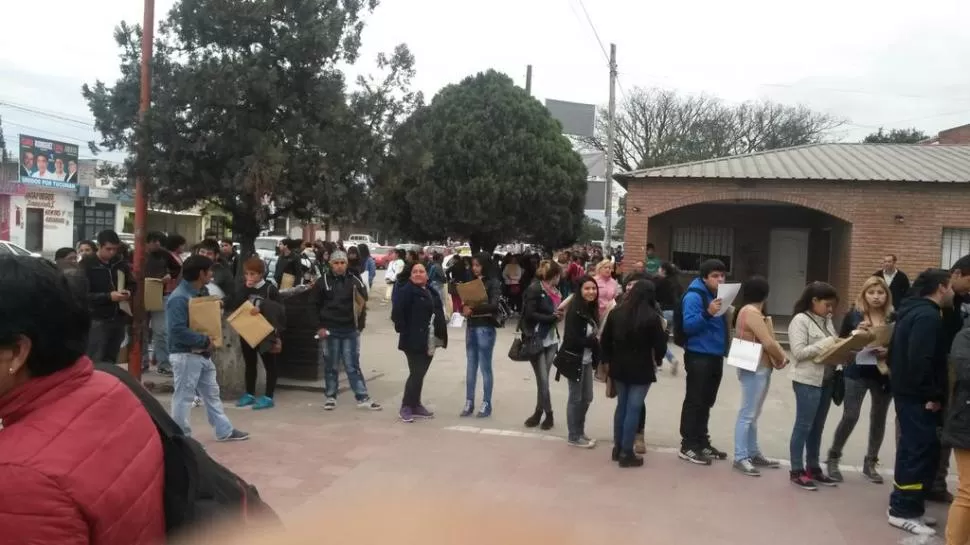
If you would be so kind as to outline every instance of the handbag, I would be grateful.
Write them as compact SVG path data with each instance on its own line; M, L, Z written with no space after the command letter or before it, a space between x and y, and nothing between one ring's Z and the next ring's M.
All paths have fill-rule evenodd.
M842 369L836 369L832 378L832 400L835 405L839 406L843 403L845 396L845 381L844 374Z
M557 353L553 363L557 370L557 375L561 375L565 377L569 380L575 382L580 380L582 375L583 355L571 351L560 349Z
M752 372L756 372L760 366L763 348L760 343L745 340L739 337L733 337L725 363L734 367ZM742 323L739 323L738 330L743 333L743 317L741 317Z
M521 328L521 322L516 332L516 336L509 350L508 357L513 361L530 361L541 353L543 349L542 340L535 334L526 334Z

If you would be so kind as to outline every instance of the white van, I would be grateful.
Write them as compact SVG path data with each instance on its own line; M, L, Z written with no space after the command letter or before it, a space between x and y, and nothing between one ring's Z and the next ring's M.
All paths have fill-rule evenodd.
M263 236L255 238L255 244L254 244L257 255L264 260L277 256L277 249L279 245L286 237L280 236Z
M351 234L348 238L346 242L355 245L361 244L365 244L369 246L369 247L375 244L370 235L364 234Z

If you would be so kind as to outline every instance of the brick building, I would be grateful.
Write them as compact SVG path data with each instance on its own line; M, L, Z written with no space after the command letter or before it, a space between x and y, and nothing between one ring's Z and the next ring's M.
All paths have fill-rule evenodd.
M830 281L841 294L840 310L844 310L855 297L864 279L879 268L882 256L891 252L899 257L898 267L912 277L927 267L948 267L959 257L970 252L970 146L873 144L819 144L622 173L616 179L628 190L626 204L625 264L643 259L647 242L653 243L660 258L672 261L690 276L702 259L718 256L729 265L729 277L739 281L757 273L768 277L772 287L767 306L771 314L786 315L807 281Z

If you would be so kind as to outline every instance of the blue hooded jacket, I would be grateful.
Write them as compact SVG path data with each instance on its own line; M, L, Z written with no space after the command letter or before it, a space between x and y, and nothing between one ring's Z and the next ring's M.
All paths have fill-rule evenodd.
M683 298L682 307L683 330L687 338L685 350L689 352L721 357L727 354L727 345L728 331L726 314L719 317L712 316L706 311L709 304L717 295L712 294L700 278L694 278ZM693 290L699 290L709 294L707 298Z

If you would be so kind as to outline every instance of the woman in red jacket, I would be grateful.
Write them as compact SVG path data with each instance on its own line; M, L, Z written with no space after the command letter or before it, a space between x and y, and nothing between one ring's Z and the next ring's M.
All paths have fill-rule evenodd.
M158 431L136 397L114 377L96 371L84 352L90 321L86 310L76 304L64 277L49 263L38 258L0 256L0 484L0 542L39 545L153 545L165 541L163 501L163 453Z

